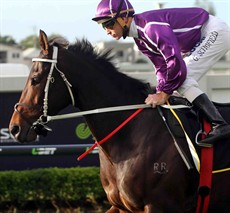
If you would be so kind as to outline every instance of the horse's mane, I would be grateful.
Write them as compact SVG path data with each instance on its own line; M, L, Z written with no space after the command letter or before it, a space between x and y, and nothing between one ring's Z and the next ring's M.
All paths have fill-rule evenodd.
M83 38L82 40L77 39L75 43L70 45L69 44L68 50L75 54L75 55L79 55L79 54L86 57L90 60L100 60L111 61L113 57L110 54L111 50L103 51L105 52L100 52L96 51L95 47L93 47L93 45L87 39Z
M94 63L101 67L101 71L106 73L107 74L111 74L114 81L120 82L123 80L122 79L127 81L129 78L130 86L135 84L137 89L141 87L143 87L143 82L139 80L135 79L124 74L119 71L112 62L112 59L115 57L110 54L112 49L98 52L94 46L85 38L81 39L76 39L75 43L71 44L65 39L60 37L58 38L52 39L49 43L53 45L57 45L65 48L72 54L76 57L78 58L82 58L86 59L92 63ZM123 78L120 78L122 74ZM127 88L129 87L126 83Z
M49 44L52 45L57 45L61 47L65 48L73 54L77 56L81 55L79 56L85 57L91 60L100 60L111 61L113 58L110 53L111 53L111 50L103 51L105 52L100 52L96 51L95 47L85 38L81 39L76 39L75 43L71 44L64 38L62 37L56 37L49 40Z

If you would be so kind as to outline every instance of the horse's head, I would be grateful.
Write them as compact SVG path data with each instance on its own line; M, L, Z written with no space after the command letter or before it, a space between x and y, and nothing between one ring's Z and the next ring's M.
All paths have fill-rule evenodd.
M57 60L61 57L59 53L64 51L67 44L67 42L62 41L62 45L55 45L54 41L49 43L46 34L42 31L40 31L39 39L40 43L41 51L39 57L33 59L33 64L24 89L22 92L19 102L15 106L15 110L11 119L9 127L9 130L16 140L20 142L29 142L34 141L37 137L37 135L46 135L49 129L46 125L46 119L48 114L50 115L55 114L69 104L71 98L65 94L69 91L71 95L72 95L71 86L63 73L58 69ZM72 96L72 102L75 102Z

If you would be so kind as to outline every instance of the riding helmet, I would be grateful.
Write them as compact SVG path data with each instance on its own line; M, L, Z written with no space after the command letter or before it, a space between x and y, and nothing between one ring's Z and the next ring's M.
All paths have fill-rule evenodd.
M100 24L107 21L111 19L115 19L118 17L132 17L135 12L133 7L129 1L127 0L100 0L102 1L98 4L96 12L96 16L91 20L98 22Z

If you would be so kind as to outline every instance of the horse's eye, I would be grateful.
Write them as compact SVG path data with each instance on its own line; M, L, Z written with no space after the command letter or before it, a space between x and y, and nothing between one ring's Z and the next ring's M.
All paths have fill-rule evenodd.
M40 83L40 78L35 76L35 77L32 78L32 85L36 85L36 84Z

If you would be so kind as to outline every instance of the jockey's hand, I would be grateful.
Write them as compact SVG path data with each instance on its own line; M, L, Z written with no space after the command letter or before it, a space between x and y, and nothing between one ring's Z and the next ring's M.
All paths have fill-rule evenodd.
M166 103L166 102L170 96L170 95L163 92L159 92L155 94L149 94L147 98L145 99L145 103L147 104L151 104L154 109L157 105L162 105Z

